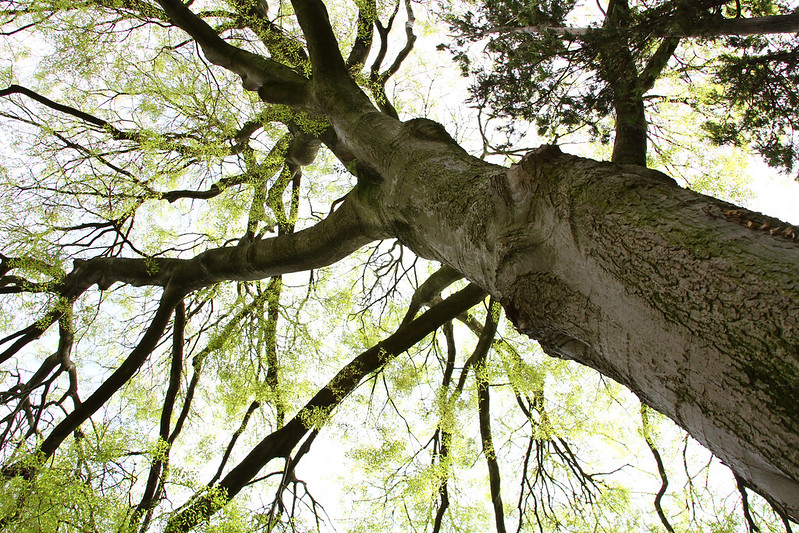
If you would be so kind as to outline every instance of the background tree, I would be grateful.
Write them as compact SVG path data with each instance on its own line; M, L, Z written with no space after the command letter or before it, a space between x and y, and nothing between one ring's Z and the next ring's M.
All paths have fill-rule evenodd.
M423 117L400 122L388 85L413 50L415 18L412 3L238 2L196 6L167 0L159 2L2 3L8 49L2 114L16 131L4 171L2 284L4 315L1 524L11 530L82 530L295 529L329 525L315 495L298 475L298 466L323 432L343 432L360 443L348 456L366 472L363 499L382 508L362 515L352 528L464 528L639 529L658 521L666 528L736 527L731 507L703 511L715 487L699 488L698 448L687 440L676 458L660 451L664 421L611 383L563 361L573 358L624 384L650 405L676 420L733 468L743 499L738 521L785 525L797 517L797 342L796 234L786 223L680 189L659 172L580 159L546 146L508 170L468 155L439 124ZM655 475L653 518L636 513L627 458L590 453L596 438L612 443L620 431L612 420L586 421L597 405L634 416L627 446L643 449ZM640 120L619 133L617 162L640 162ZM470 482L477 458L486 460L486 502L473 502ZM636 81L610 100L638 110L646 92ZM502 306L516 329L539 340L548 357L499 320ZM391 31L405 22L398 51L389 57ZM749 504L747 486L763 493L769 503ZM624 34L623 8L611 29ZM681 491L667 492L673 478L683 478Z
M613 138L613 162L646 165L648 140L663 150L663 136L652 135L648 127L654 115L656 124L659 104L676 100L703 116L702 130L716 144L750 145L775 167L791 170L796 162L797 56L794 34L799 30L799 15L785 3L769 2L682 1L678 2L609 2L590 11L578 2L483 1L462 14L450 14L448 18L458 37L450 47L465 73L475 70L477 81L472 88L472 100L488 106L492 116L521 118L535 123L539 134L554 140L586 129L594 138L606 142ZM483 40L491 61L486 64L467 52L466 44ZM686 89L665 86L655 89L658 80L687 85Z

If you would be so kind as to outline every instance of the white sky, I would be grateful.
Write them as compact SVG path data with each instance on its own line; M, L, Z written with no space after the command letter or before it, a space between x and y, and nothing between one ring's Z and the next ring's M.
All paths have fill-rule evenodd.
M321 500L330 514L334 516L341 516L341 485L338 478L347 476L346 449L327 437L327 432L323 430L308 455L298 465L298 478L308 480L314 496ZM795 224L799 224L799 184L790 177L778 173L757 159L753 159L748 169L753 178L753 189L756 196L745 203L747 208L759 211ZM431 87L430 83L435 82L435 94L428 94L430 101L436 101L443 104L441 113L456 113L462 106L463 87L456 87L466 81L456 75L448 80L439 77L441 71L437 71L437 75L424 80L419 80L419 90ZM435 52L435 45L446 38L431 37L426 39L421 38L417 44L417 51L425 62L436 64L448 63L448 54ZM407 71L403 70L398 75L398 79L407 76ZM446 121L444 116L431 116L439 120ZM389 54L387 62L393 57ZM9 67L4 61L2 66ZM5 132L0 132L1 139ZM459 118L451 115L451 119Z

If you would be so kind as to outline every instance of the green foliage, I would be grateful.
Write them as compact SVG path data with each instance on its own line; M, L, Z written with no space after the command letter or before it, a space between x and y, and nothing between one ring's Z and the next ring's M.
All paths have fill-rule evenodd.
M797 160L797 132L799 101L795 42L788 36L712 37L700 40L683 38L672 59L661 72L657 52L670 32L689 31L721 20L720 6L729 19L790 13L789 8L777 2L743 2L721 6L690 5L672 1L630 2L621 16L622 8L597 18L586 7L571 1L527 2L515 0L490 0L481 2L469 10L449 15L448 20L456 35L454 42L440 47L451 51L465 75L475 76L470 95L474 104L488 109L489 116L533 123L538 135L549 141L580 132L604 143L612 140L608 120L623 114L619 103L632 97L646 101L649 120L658 120L655 104L660 97L683 98L699 115L708 117L699 125L710 142L725 146L752 147L773 167L792 171ZM673 92L653 91L649 76L671 76L685 85L672 84ZM649 140L658 151L666 149L662 138L650 134ZM483 43L489 62L477 59L476 43ZM526 131L521 124L510 122L504 129ZM709 83L714 87L709 97L701 97ZM617 1L610 4L626 6L627 2Z
M105 430L103 434L93 433L79 436L67 446L56 460L42 464L29 456L24 462L34 461L41 474L30 481L17 476L3 481L0 491L0 513L4 518L13 517L13 530L22 532L57 531L109 531L120 530L128 519L127 494L132 482L125 475L126 464L125 451L131 442L131 435L124 432Z
M11 531L108 531L181 529L180 519L202 519L201 531L430 530L447 495L442 531L483 531L494 521L478 427L477 375L491 393L493 449L500 469L507 522L526 531L631 531L657 527L649 506L658 481L639 429L623 422L638 413L638 402L627 392L579 366L547 356L503 321L485 362L477 368L469 362L488 312L482 306L455 322L451 336L439 328L404 353L378 352L383 366L347 397L360 369L346 364L399 329L411 296L437 266L415 257L399 243L385 242L367 248L330 267L256 281L234 279L188 293L145 360L106 403L72 431L47 460L35 452L61 422L125 366L152 324L165 288L148 283L169 269L165 259L190 259L221 245L238 254L254 239L290 236L322 220L357 181L329 150L298 171L287 158L295 138L331 135L329 121L306 110L266 104L241 89L241 79L207 63L194 42L168 22L159 7L127 0L119 2L3 2L1 16L11 63L0 74L4 86L22 85L69 109L65 111L16 92L0 99L2 129L14 132L0 168L1 326L4 351L28 325L41 328L0 370L2 460L27 476L7 474L0 483L0 525ZM552 33L489 36L490 69L459 48L494 25L569 25L577 2L492 0L450 20L462 34L451 46L466 73L478 72L473 101L498 116L525 118L550 138L587 126L597 139L608 138L613 87L595 63L602 39L588 36L579 44ZM758 88L794 74L773 46L750 40L731 50L713 85L695 97L715 106L725 88L736 86L729 122L704 126L722 141L749 142L766 152L772 139L786 147L792 133L756 121L785 112L794 101L788 83L774 89L774 115L754 100ZM231 1L188 5L229 42L309 75L304 42L289 2ZM677 483L665 506L683 530L731 530L743 524L735 499L713 502L713 494L729 494L729 485L717 489L706 452L679 453L687 441L669 422L658 419L652 426ZM369 73L355 74L356 81L403 113L441 112L425 82L449 82L437 73L410 72L393 94ZM355 8L386 26L404 3L359 1L329 4L336 34L348 44L360 28ZM693 187L737 199L746 194L745 184L718 180L740 161L740 152L716 153L706 159L715 172L685 176ZM277 453L232 500L218 484L249 457ZM93 259L125 260L93 273L87 290L72 295L77 271ZM326 491L317 471L302 471L315 453L336 478L335 490ZM308 401L338 375L330 389L336 407L305 407ZM296 446L278 453L268 449L298 425L304 433ZM653 54L651 40L630 40L638 68ZM658 152L661 164L679 166L686 155L667 146ZM776 13L779 7L764 1L744 6L753 13ZM700 118L679 116L681 133L697 131ZM717 506L705 517L688 508L687 501ZM758 501L758 522L778 523ZM648 12L637 8L630 15L635 24L644 24ZM660 116L680 115L661 101ZM668 15L671 4L661 2L658 13ZM777 150L775 162L792 159ZM103 276L121 280L106 287Z
M599 79L597 67L594 61L596 49L575 45L553 33L544 31L534 35L518 33L498 34L489 33L494 27L559 26L565 25L565 18L575 6L576 2L529 2L500 0L479 3L475 10L449 19L458 36L452 44L441 45L454 53L464 75L475 74L476 82L471 89L473 102L481 107L485 106L498 116L518 118L532 122L541 136L553 138L588 124L595 137L606 138L607 132L602 130L598 123L599 118L611 112L611 95L609 85ZM485 49L491 60L490 64L474 63L465 49L468 42L487 38ZM508 127L515 128L511 122Z
M703 125L710 139L717 144L738 146L750 144L761 154L769 165L791 171L799 161L799 115L797 111L799 107L799 64L796 60L799 49L791 40L777 37L751 37L747 38L731 38L728 42L729 51L719 56L720 64L715 73L715 81L725 89L715 92L711 97L710 105L736 110L721 120L710 120Z

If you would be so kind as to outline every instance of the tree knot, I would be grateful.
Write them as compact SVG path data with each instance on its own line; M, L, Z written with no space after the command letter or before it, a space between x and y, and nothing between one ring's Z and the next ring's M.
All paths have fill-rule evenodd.
M426 118L414 118L404 123L403 126L410 135L425 141L436 141L458 146L457 142L451 137L442 124Z
M529 158L534 157L536 161L543 162L552 160L564 154L563 153L557 144L545 144L529 152L524 156L523 161Z

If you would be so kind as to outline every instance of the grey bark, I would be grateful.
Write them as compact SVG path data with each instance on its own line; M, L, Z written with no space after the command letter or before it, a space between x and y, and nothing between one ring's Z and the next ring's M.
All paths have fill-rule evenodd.
M765 495L794 519L799 519L799 286L799 249L793 230L783 223L680 188L665 175L638 166L603 163L569 156L550 146L534 152L510 169L488 164L466 154L440 125L422 118L403 123L378 111L352 81L340 56L321 1L294 0L295 11L305 32L315 76L308 81L281 65L227 45L178 0L159 0L172 21L194 37L212 61L241 75L244 87L258 92L263 100L288 103L327 116L335 133L330 142L346 149L361 169L358 186L329 218L312 229L243 246L211 250L191 260L129 261L95 260L79 265L67 279L74 295L95 283L102 287L117 281L166 286L165 302L146 339L154 344L178 300L187 292L219 281L261 278L333 263L371 240L394 236L422 256L443 262L498 299L517 328L540 342L548 353L583 363L626 385L650 405L669 416L712 451L751 487ZM42 450L52 453L69 432L94 412L115 390L99 389L46 439ZM231 489L263 466L260 458L227 475ZM145 341L118 372L132 376L148 353ZM266 444L288 454L279 435Z
M380 225L420 255L451 266L499 300L518 329L540 342L548 353L583 363L631 388L646 403L664 413L710 449L740 477L794 519L799 518L799 302L799 249L794 231L785 224L684 189L664 174L634 165L603 163L565 155L555 147L543 147L510 169L490 165L466 154L438 124L421 118L402 123L375 110L362 93L339 84L345 73L342 59L325 63L324 75L314 78L314 91L326 96L316 100L331 122L338 138L375 178L361 181L355 193L363 226ZM315 27L312 35L305 29L312 60L324 47L326 29ZM298 8L324 9L320 1L294 0L301 26L315 19Z
M681 188L661 173L631 165L608 164L569 156L550 146L531 154L510 170L480 162L437 134L435 127L412 122L400 123L379 113L334 114L333 125L359 159L368 161L384 181L358 185L363 209L417 253L453 267L501 301L513 323L523 332L540 342L548 353L583 363L629 387L649 405L666 414L708 448L752 486L795 518L799 517L799 288L797 284L799 248L786 224Z
M773 234L764 227L786 227L778 221L737 210L729 205L683 189L663 174L636 166L608 164L567 156L551 146L531 154L510 170L475 159L456 145L440 125L422 118L403 123L378 111L349 77L328 24L323 4L313 0L294 0L295 11L306 37L314 74L308 86L286 73L272 65L259 61L217 62L241 74L245 85L269 102L271 85L302 87L302 107L327 116L335 132L335 141L366 170L339 212L353 213L362 237L395 236L418 254L454 268L500 301L515 325L554 355L584 363L629 387L649 405L668 415L733 469L749 485L768 497L795 519L799 518L799 294L797 283L799 244L784 237L792 231ZM207 55L237 56L172 0L160 0L174 21L197 37ZM203 281L267 275L267 256L247 253L232 264L254 263L246 275L204 261ZM257 87L248 81L263 80Z

